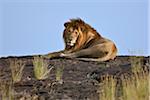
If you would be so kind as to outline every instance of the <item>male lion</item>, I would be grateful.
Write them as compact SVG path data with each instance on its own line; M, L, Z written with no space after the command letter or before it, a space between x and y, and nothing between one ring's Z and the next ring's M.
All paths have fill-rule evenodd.
M115 45L112 41L107 39L103 37L93 28L88 24L83 21L84 20L78 19L72 19L68 22L67 22L64 24L65 28L63 33L63 37L65 45L65 49L61 51L47 54L47 55L44 56L47 58L56 58L60 57L71 58L76 58L80 60L89 61L106 61L115 58L117 53L117 49Z

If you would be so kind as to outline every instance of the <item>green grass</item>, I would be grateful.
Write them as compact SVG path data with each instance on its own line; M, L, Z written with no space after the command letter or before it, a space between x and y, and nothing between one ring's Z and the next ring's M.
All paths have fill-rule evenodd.
M34 75L36 79L41 80L48 78L48 76L50 72L53 67L49 68L51 69L48 68L49 66L48 62L45 60L44 59L42 56L38 57L37 55L36 58L35 56L33 61L34 69Z
M14 59L9 59L9 60L11 71L13 82L16 83L20 81L22 77L23 74L23 70L25 66L25 64L22 60Z

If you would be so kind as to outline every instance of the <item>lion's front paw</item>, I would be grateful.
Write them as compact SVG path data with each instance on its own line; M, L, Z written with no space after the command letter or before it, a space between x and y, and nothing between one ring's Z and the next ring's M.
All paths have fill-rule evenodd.
M71 55L72 54L68 54L62 53L61 52L60 57L71 58L72 58Z
M61 52L60 57L65 57L67 55L63 53L62 54Z

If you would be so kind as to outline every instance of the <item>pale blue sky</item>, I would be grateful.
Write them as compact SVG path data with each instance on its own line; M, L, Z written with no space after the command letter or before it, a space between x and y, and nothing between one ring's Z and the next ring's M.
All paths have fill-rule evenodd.
M118 47L119 51L118 55L146 55L150 54L148 50L148 0L81 0L72 1L70 0L13 0L1 0L0 3L0 56L17 56L39 54L45 54L49 52L57 51L63 49L64 49L64 45L62 37L63 30L64 28L63 24L71 18L75 18L79 17L92 26L103 36L108 38L114 41Z

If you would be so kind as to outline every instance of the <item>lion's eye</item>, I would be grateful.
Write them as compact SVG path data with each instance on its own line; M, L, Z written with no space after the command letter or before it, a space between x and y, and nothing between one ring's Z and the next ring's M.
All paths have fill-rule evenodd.
M75 32L75 34L78 34L78 32Z
M72 33L70 32L72 31L68 30L69 33Z

